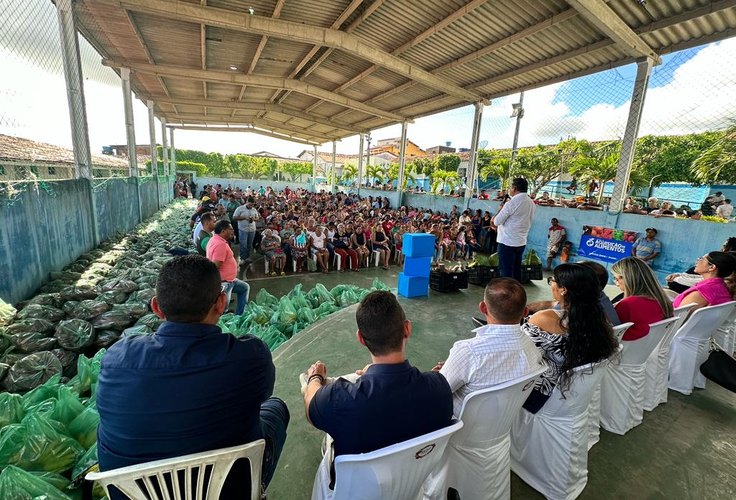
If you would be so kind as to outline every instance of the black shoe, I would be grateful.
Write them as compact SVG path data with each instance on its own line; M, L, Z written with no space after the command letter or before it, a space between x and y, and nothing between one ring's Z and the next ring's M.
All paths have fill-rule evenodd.
M480 327L487 325L487 321L484 319L472 316L471 319L475 328Z

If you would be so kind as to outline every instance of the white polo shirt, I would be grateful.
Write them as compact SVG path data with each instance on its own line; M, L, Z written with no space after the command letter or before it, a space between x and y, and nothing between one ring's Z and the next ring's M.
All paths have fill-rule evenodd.
M527 238L536 206L527 193L517 193L508 201L494 218L494 222L498 229L497 242L512 247L526 246Z

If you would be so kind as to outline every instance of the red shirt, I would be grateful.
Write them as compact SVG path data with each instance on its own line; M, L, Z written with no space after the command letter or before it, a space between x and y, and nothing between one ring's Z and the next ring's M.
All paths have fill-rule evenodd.
M656 300L647 297L639 296L631 296L623 299L615 304L616 313L622 323L633 321L634 325L628 329L624 335L622 340L628 341L635 340L645 337L649 332L649 325L664 319L664 314L659 304Z
M228 242L218 234L214 234L207 244L206 251L206 257L213 262L221 262L219 269L222 281L233 281L237 276L237 263L234 257L234 254Z

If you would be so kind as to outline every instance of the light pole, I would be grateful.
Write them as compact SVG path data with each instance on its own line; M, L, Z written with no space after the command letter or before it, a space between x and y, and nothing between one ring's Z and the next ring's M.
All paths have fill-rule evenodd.
M512 118L516 117L515 131L513 140L511 160L510 159L509 168L508 179L511 180L511 173L516 156L518 152L518 140L521 120L524 115L523 98L524 100L524 94L523 90L520 94L519 103L512 103Z

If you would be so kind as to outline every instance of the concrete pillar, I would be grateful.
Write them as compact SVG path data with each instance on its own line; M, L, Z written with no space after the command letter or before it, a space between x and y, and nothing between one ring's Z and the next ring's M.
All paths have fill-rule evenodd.
M170 127L169 131L170 135L170 149L171 153L170 164L170 170L169 175L176 175L176 155L174 137L174 133L175 129Z
M520 127L520 122L524 115L523 101L524 97L524 93L523 90L520 94L519 107L516 111L516 118L515 131L513 140L512 151L511 157L509 165L509 171L507 177L508 182L510 183L514 164L515 159L518 153L518 142ZM506 189L511 188L509 183L509 186L500 186Z
M336 161L336 142L337 141L333 140L332 145L333 146L332 153L332 164L330 182L330 191L332 194L335 190L335 183Z
M135 179L136 189L137 211L138 211L139 221L143 221L141 202L138 165L137 160L136 142L134 124L134 118L132 106L132 94L130 82L130 72L129 68L121 68L121 76L124 104L124 109L126 128L126 136L128 151L129 175Z
M81 66L76 26L76 21L71 0L57 0L56 2L64 73L67 92L74 155L75 159L75 173L77 178L92 178L91 158L83 83L83 76Z
M160 119L161 124L162 142L162 153L164 169L164 175L168 177L170 175L169 160L168 145L167 140L166 125L166 121L165 117Z
M313 163L312 178L312 182L313 186L316 186L316 178L317 162L318 154L317 147L315 144L313 147ZM316 192L316 187L315 190Z
M617 213L621 211L627 194L627 190L638 134L650 73L654 62L650 57L637 62L637 73L632 95L628 119L622 143L621 153L616 173L615 182L610 204L609 211ZM599 186L602 191L604 186Z
M158 166L156 144L155 115L154 117L154 103L151 99L146 102L148 110L149 132L150 139L151 157L151 161L152 175L157 178L158 175Z
M359 134L359 150L358 161L357 184L357 192L360 196L360 190L362 182L363 163L364 147L365 138L364 134Z
M478 146L482 119L483 104L479 102L474 103L475 109L474 119L472 133L470 153L469 164L466 173L466 183L465 198L468 206L474 190L478 172L477 171Z
M402 122L400 144L399 167L397 183L398 201L398 206L400 207L402 203L403 192L403 188L405 172L406 149L407 137L408 121Z
M126 132L126 136L128 151L129 175L132 177L138 177L137 155L136 148L136 141L134 123L134 118L132 104L132 95L130 83L130 72L129 68L121 68L121 77L124 105L124 109Z

